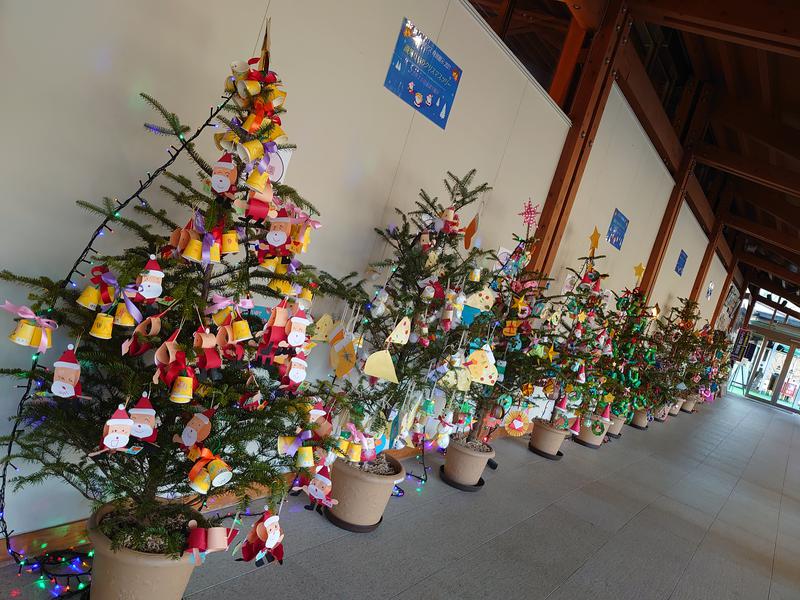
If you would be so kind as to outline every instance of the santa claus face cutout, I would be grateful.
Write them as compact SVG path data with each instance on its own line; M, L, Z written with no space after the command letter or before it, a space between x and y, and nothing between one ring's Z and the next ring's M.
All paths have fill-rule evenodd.
M288 378L292 384L298 385L304 382L306 378L306 372L307 364L305 360L295 357L290 360L290 367L288 373Z
M271 248L276 249L284 247L288 242L291 229L291 224L286 220L274 220L270 222L270 229L265 238L267 243Z
M327 499L331 491L332 487L330 479L319 474L316 474L309 484L307 492L310 498L319 501Z
M80 395L80 387L79 383L80 375L80 366L74 354L74 346L70 344L59 360L54 363L54 369L53 382L51 386L51 392L56 396L63 398L72 398L77 395Z
M156 414L149 400L147 393L143 393L138 403L129 411L130 417L133 422L131 433L133 437L146 441L155 441L156 433Z
M191 418L183 430L181 436L181 440L184 445L189 447L202 442L210 435L211 429L210 415L203 413L195 413Z
M156 260L155 255L150 255L150 259L145 266L145 268L139 275L136 280L137 290L141 297L147 300L158 299L161 295L163 290L162 285L164 274Z
M116 450L123 449L127 446L133 423L124 408L124 405L120 405L111 418L107 420L103 432L103 447L110 450Z
M237 171L230 154L226 153L220 159L213 167L211 179L211 186L214 191L220 194L228 193L233 186L235 192L235 187L237 176Z
M256 530L258 538L263 541L266 548L268 549L272 549L282 541L283 537L282 531L279 522L279 517L275 515L272 515L263 522L258 523Z
M306 329L310 322L305 316L305 312L301 311L291 318L287 325L287 343L292 347L296 348L302 346L305 342L307 338Z

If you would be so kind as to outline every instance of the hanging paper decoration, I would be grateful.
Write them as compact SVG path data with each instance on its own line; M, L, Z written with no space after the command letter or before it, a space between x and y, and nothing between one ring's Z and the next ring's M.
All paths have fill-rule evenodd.
M74 345L69 344L66 350L54 364L53 381L50 388L52 393L56 396L63 398L74 398L82 393L80 381L80 377L81 369L74 352Z
M531 420L526 411L518 410L509 410L506 415L503 422L504 427L507 434L516 437L524 435L530 426Z
M143 442L151 443L155 443L157 438L156 413L149 399L147 392L143 392L138 402L129 412L132 423L131 435Z
M310 339L316 342L327 342L332 329L333 329L333 320L330 314L325 313L314 323L314 332Z
M191 553L190 559L194 564L198 565L204 562L207 553L226 551L231 542L239 532L235 529L230 529L223 527L215 527L205 528L199 527L196 520L190 520L187 525L188 530L187 541L185 551Z
M33 347L37 348L37 352L42 354L52 346L52 331L58 327L54 321L37 316L28 306L18 306L6 301L0 308L9 312L20 318L15 329L9 336L9 340L18 345Z
M121 403L111 417L106 421L102 435L102 447L104 451L111 451L113 452L125 450L128 443L133 425L133 421L129 416L124 407Z
M307 485L299 486L295 486L292 490L303 490L308 496L309 500L309 504L303 507L307 510L316 510L321 514L323 506L331 507L338 504L338 500L331 498L330 494L332 485L331 486L330 474L327 465L324 465L313 477Z
M386 380L394 383L398 383L394 365L392 358L388 350L381 350L370 355L367 360L362 371L367 375Z
M284 535L280 527L278 515L274 515L267 509L264 513L253 525L245 541L241 546L242 560L248 562L254 560L257 567L276 561L282 565L284 553L283 544Z
M181 445L184 449L188 449L194 446L201 446L211 433L212 425L211 420L216 411L214 408L198 412L193 413L184 427L180 436L175 435L173 441Z
M409 340L411 329L411 321L408 316L404 316L397 324L387 338L387 342L401 345L405 345Z
M486 385L492 386L497 382L498 374L494 357L490 348L487 343L481 348L474 351L468 356L465 365L473 382L480 383Z

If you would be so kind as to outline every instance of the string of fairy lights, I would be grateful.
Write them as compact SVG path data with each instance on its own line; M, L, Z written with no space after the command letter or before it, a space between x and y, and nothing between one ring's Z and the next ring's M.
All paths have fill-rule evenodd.
M37 375L40 353L36 351L32 356L31 366L25 383L16 386L24 390L18 404L16 414L5 450L5 459L0 470L0 534L5 541L7 552L18 565L18 573L39 571L41 575L36 584L43 588L52 583L51 593L59 597L70 597L84 592L90 583L91 565L86 559L92 556L93 552L79 552L74 549L56 552L45 552L31 558L26 556L24 551L12 548L11 537L15 531L9 530L6 518L6 501L9 467L20 470L8 460L13 452L13 448L23 423L20 417L25 404L44 383ZM231 100L234 94L225 94L216 108L212 107L206 120L189 138L182 133L178 134L179 146L171 145L167 150L169 158L154 171L147 173L147 178L139 181L138 188L124 200L116 200L116 210L102 220L60 284L63 289L78 286L72 278L85 275L79 269L92 264L90 257L97 253L93 244L107 232L114 233L111 225L135 199L143 206L148 206L143 195L155 180L166 171L206 128L215 126L214 121ZM56 299L48 307L38 312L37 317L53 313ZM44 550L46 543L39 548Z

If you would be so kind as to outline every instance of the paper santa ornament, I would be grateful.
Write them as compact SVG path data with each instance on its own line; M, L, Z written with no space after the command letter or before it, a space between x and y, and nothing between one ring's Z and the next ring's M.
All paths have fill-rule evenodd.
M296 392L298 388L306 379L306 372L307 366L306 357L304 353L300 353L291 357L287 363L285 368L284 383L287 388L292 392Z
M160 297L163 290L162 286L164 274L157 260L155 255L150 255L149 259L145 266L144 270L140 272L136 280L137 292L135 299L140 300L154 300Z
M337 500L330 497L332 486L329 469L327 465L323 465L319 471L313 475L312 480L306 485L293 488L295 490L301 490L307 493L309 500L309 505L303 507L309 510L314 510L315 507L320 513L323 505L329 507L338 504Z
M63 398L73 398L81 395L80 372L80 366L76 358L74 350L74 345L69 344L66 350L54 364L53 382L51 385L51 392L56 396Z
M266 563L277 562L283 565L283 547L282 543L284 536L279 523L279 517L266 510L264 514L255 522L245 541L241 546L242 560L248 562L254 559L259 567Z
M133 422L131 431L131 435L145 442L151 443L155 443L157 439L156 413L149 399L147 392L143 392L141 397L135 406L129 410L130 417Z
M220 158L213 166L211 181L211 186L214 191L220 194L236 191L237 170L230 153L225 153Z
M201 443L207 439L211 431L211 419L215 412L214 408L205 410L206 411L194 413L189 420L183 430L180 437L175 440L187 448Z
M267 245L266 250L267 256L287 256L291 253L289 248L291 232L291 221L286 210L282 208L278 212L277 217L268 220L269 230L265 237L265 241Z
M311 324L311 320L306 315L305 311L301 308L296 311L294 315L290 317L286 325L286 340L289 346L296 348L302 346L306 340L306 327Z
M124 450L128 443L133 423L125 409L124 405L120 404L112 416L106 422L103 431L102 445L104 449L112 451Z

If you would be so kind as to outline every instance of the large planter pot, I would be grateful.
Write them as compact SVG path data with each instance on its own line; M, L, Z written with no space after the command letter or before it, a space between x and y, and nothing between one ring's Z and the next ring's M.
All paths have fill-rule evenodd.
M648 422L647 409L635 410L632 420L629 425L637 429L644 430L648 428Z
M191 562L190 555L185 554L177 560L167 556L144 553L127 549L111 550L111 542L99 529L99 523L103 516L115 508L108 503L91 515L88 521L88 536L95 550L92 567L91 600L180 600L187 586L195 565Z
M596 414L592 416L592 424L587 427L582 421L579 435L573 438L576 443L594 449L599 449L602 445L607 430L610 423L603 420L600 416Z
M661 423L665 423L667 421L669 414L669 407L664 406L654 412L654 420Z
M675 416L679 414L681 407L686 400L682 398L676 398L674 402L669 411L669 414Z
M355 532L369 532L378 527L382 521L383 513L392 493L396 481L400 481L405 478L405 471L399 460L387 455L386 460L395 468L396 473L392 475L380 475L363 471L347 464L341 460L336 460L332 466L332 482L331 497L339 502L333 506L325 509L325 514L329 521L340 528Z
M622 434L621 432L626 420L626 416L612 414L611 417L612 422L611 422L606 433L609 436L616 439L620 438Z
M560 448L565 438L570 435L570 431L557 428L548 422L541 420L535 420L533 426L529 447L532 452L551 460L558 460L564 455L560 452Z
M476 491L482 487L484 483L482 476L483 471L489 459L495 457L495 450L485 452L473 449L453 439L448 446L445 463L442 467L441 474L443 481L449 485L465 491Z
M680 409L682 411L687 413L691 413L694 411L695 405L699 397L698 395L690 395L684 402Z

